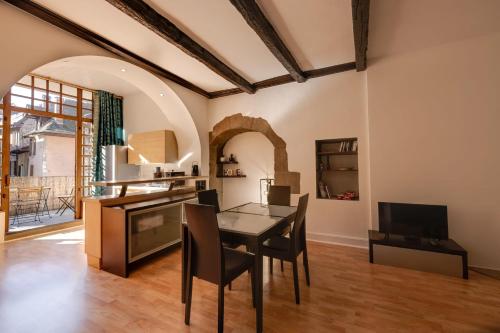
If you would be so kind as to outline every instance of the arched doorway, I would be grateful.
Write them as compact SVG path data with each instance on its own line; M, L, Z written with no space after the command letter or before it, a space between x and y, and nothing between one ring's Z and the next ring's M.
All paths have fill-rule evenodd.
M53 80L48 77L53 74L55 78L66 71L77 68L83 71L104 73L116 80L120 80L134 86L152 101L169 121L176 134L179 150L179 160L171 168L190 167L192 161L202 161L202 143L199 126L194 119L184 102L185 96L181 97L170 87L168 83L143 69L125 61L111 57L86 55L62 58L37 67L28 73L33 76L33 80L37 80L32 74L44 68L44 84L41 88L35 84L31 87L24 87L32 92L28 99L35 100L39 97L33 95L33 91L45 94L41 103L45 103L44 111L37 110L33 103L24 110L14 108L11 103L12 87L19 84L19 80L11 82L6 94L7 98L0 102L0 108L4 116L3 119L2 128L8 128L11 122L10 115L14 112L21 112L46 118L51 117L74 121L79 129L84 125L93 123L91 119L79 119L78 115L72 115L56 114L49 106L53 106L54 102L50 100L53 89L51 85ZM6 213L4 227L0 232L2 234L9 231L9 219L10 189L10 140L2 140L4 156L2 163L2 193L6 195L2 199L2 207ZM80 218L80 212L78 212L79 203L84 195L81 190L81 181L76 177L74 193L63 193L73 197L77 204L73 205L76 211L75 217ZM80 157L73 153L68 155L74 156L77 162L85 159L80 147L75 147L75 151L80 152ZM76 104L81 106L83 98L75 97ZM83 142L82 136L77 134L76 142ZM19 73L19 78L24 78L27 73ZM5 134L5 138L10 137L10 135ZM78 169L75 174L80 175ZM67 86L61 83L60 87ZM66 93L60 92L61 96ZM6 113L10 117L5 117Z
M209 171L210 188L216 189L222 191L222 184L221 179L216 177L218 158L222 155L225 144L232 138L239 134L249 132L258 132L264 135L274 145L274 176L276 185L287 185L291 186L292 193L300 193L300 172L293 172L288 170L288 158L286 148L286 142L280 137L276 133L265 119L245 116L239 113L225 118L214 126L210 134Z

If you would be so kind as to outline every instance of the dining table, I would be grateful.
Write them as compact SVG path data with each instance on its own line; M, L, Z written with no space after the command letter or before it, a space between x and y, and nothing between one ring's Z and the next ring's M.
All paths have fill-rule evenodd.
M263 261L262 248L264 241L275 235L279 235L283 229L293 223L297 207L291 206L264 205L259 203L248 203L223 211L217 214L218 225L222 240L228 240L240 242L247 245L248 249L254 253L256 279L255 284L256 330L259 333L263 331ZM185 292L187 276L187 242L189 230L186 221L182 221L182 303L185 303Z

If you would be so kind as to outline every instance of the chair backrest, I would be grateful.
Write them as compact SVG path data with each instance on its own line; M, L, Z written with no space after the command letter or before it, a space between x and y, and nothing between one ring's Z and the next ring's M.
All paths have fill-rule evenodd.
M46 200L48 199L51 188L49 187L42 187L42 195L41 193L42 200Z
M42 193L41 188L19 188L17 194L17 199L21 201L28 201L33 202L42 200L41 199L41 195Z
M271 185L269 189L268 198L268 203L269 205L273 205L290 206L291 188L290 186Z
M185 210L189 233L188 240L188 264L192 274L201 279L217 284L222 283L223 275L224 260L217 219L214 206L208 205L191 204L185 203Z
M211 190L207 190L198 192L198 200L199 204L206 205L214 206L215 207L215 211L216 213L220 213L220 209L218 199L218 195L216 189L209 189Z
M294 222L290 237L291 239L292 245L291 249L297 253L301 251L304 247L305 237L305 217L307 209L308 202L308 198L309 194L304 194L299 198L299 202L298 204Z

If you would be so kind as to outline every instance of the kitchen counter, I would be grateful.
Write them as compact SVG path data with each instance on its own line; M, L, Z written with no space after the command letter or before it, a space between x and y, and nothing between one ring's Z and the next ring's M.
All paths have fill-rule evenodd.
M175 176L171 177L151 178L126 179L105 181L98 181L90 183L91 185L96 186L101 186L105 187L110 186L121 186L121 190L119 196L122 197L126 196L127 189L131 185L143 184L150 183L169 182L173 184L175 181L184 180L199 180L208 179L208 176ZM170 187L169 190L173 190Z
M169 197L176 197L176 200L188 200L196 197L196 190L194 186L177 186L171 189L165 188L154 188L148 187L144 190L131 191L122 196L110 195L87 197L83 198L83 219L85 230L85 250L88 265L100 269L102 266L101 257L102 259L102 208L128 204L143 203ZM137 184L138 179L127 181L127 184ZM203 179L206 177L192 177L187 179ZM171 181L178 177L169 177ZM147 181L156 183L156 179ZM106 182L106 184L111 184L111 182ZM118 184L115 180L114 185Z

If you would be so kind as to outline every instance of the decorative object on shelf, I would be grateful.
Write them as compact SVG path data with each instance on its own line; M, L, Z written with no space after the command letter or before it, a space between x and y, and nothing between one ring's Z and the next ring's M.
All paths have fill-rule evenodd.
M226 176L233 176L233 170L231 169L226 169Z
M358 200L359 198L356 192L352 191L346 191L346 192L339 194L338 194L334 197L339 200Z
M237 161L234 155L232 154L230 154L229 161L229 162L233 163L237 163Z
M161 169L161 167L157 167L156 166L155 171L153 175L153 178L161 178L163 177L163 173Z
M262 205L266 205L267 203L267 198L269 191L270 186L274 184L274 179L269 178L259 179L260 187L260 204Z
M192 164L192 171L191 175L194 176L199 176L199 167L197 163L198 163L197 161L193 161Z
M242 173L241 169L236 169L236 174L237 176L241 176L242 174Z
M321 182L318 182L319 190L322 199L323 198L331 198L330 192L327 185L323 182L319 181Z
M226 156L222 155L221 156L219 159L220 162L223 163L226 161L225 157Z

